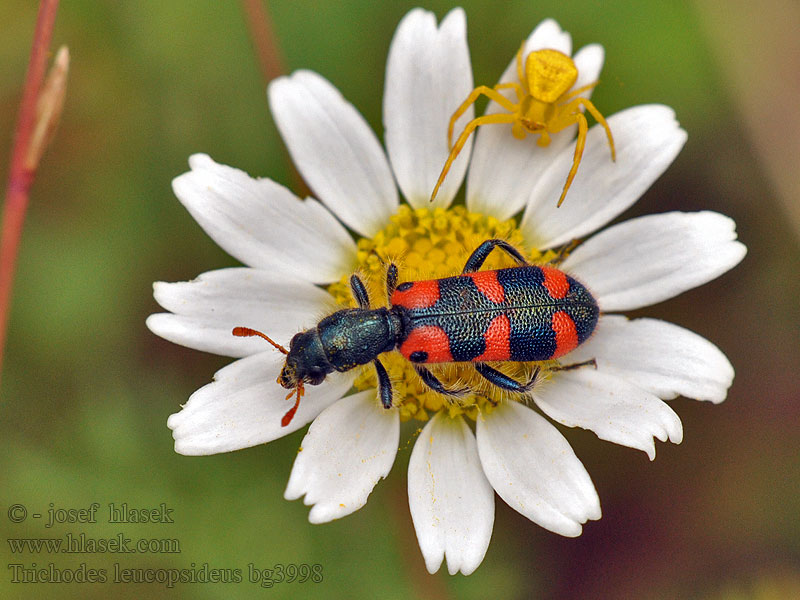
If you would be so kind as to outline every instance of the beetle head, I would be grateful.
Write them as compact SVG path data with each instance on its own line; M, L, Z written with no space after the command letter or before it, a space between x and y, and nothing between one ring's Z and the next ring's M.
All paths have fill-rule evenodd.
M295 388L300 381L314 385L319 385L330 371L329 364L318 335L315 328L297 334L291 339L289 351L277 382L287 389Z

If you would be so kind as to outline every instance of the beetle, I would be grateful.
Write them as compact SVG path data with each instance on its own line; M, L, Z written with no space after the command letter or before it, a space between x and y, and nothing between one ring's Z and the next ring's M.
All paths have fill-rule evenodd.
M276 382L296 396L295 405L282 417L282 426L288 425L296 412L306 384L319 385L332 371L343 372L371 362L376 368L380 401L387 410L393 405L391 380L377 355L396 349L408 360L427 387L445 396L461 396L471 391L467 388L448 388L424 365L437 363L470 362L482 377L495 386L509 392L526 393L536 381L537 369L529 382L522 383L486 364L495 361L546 361L562 357L587 339L595 329L599 314L597 302L585 286L553 266L529 264L517 249L504 240L490 238L478 246L468 259L460 275L439 279L398 283L398 270L395 264L389 264L386 275L386 291L390 307L371 308L367 288L356 273L350 277L351 290L359 308L342 309L322 319L315 327L296 334L291 340L288 350L259 331L244 327L233 328L233 336L260 336L287 356ZM494 270L478 271L494 248L501 248L517 262L518 266ZM567 369L595 362L591 361L557 368Z
M579 126L573 161L557 205L561 205L575 176L582 157L588 130L587 120L582 111L587 110L604 129L608 139L612 161L617 159L612 133L604 117L589 99L581 95L597 86L597 81L571 90L578 78L578 69L571 57L555 49L543 49L530 52L523 62L524 41L516 56L516 70L519 81L496 84L493 88L483 85L474 89L452 115L448 129L448 146L450 152L429 200L434 200L453 162L463 148L472 132L478 127L487 124L510 123L512 135L518 139L524 139L528 133L538 135L537 145L544 147L550 144L550 134L559 132L572 125ZM482 94L499 105L507 112L497 112L472 119L465 127L453 145L452 140L455 123ZM502 95L498 90L513 89L517 99L516 103Z

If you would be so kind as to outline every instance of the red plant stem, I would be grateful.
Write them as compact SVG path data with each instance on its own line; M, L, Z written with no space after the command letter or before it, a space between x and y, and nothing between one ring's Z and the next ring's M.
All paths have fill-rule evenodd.
M264 8L261 0L241 0L250 34L254 45L259 63L265 82L269 82L285 73L285 69L278 45L271 27L271 23L268 13Z
M272 29L268 10L264 8L263 0L241 0L242 8L245 14L247 25L255 50L264 81L268 83L286 72L284 61ZM293 188L297 191L297 195L301 197L309 195L310 190L291 161L287 153L285 154L289 167L290 175L293 181Z
M3 217L2 231L0 235L0 367L2 362L10 306L11 292L18 249L28 202L30 188L33 182L38 164L30 164L29 155L29 148L35 124L37 101L46 70L49 47L59 0L41 0L38 13L32 48L21 101L11 158Z

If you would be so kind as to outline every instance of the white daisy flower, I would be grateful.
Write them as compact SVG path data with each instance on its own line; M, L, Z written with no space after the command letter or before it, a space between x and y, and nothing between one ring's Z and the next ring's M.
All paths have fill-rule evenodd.
M271 111L295 164L318 198L301 200L270 179L256 179L201 154L190 157L191 171L174 179L173 190L195 219L220 246L248 267L210 271L187 283L155 283L154 297L167 312L150 316L146 324L157 335L189 347L239 359L215 374L168 422L179 454L198 455L226 452L268 442L310 424L284 494L312 506L309 519L316 524L344 516L363 506L376 483L389 473L398 450L401 420L426 421L411 454L408 478L410 508L426 567L434 573L446 558L448 572L470 574L483 560L493 528L495 491L510 506L543 527L566 536L579 536L583 522L601 517L600 504L591 479L562 434L539 411L557 423L590 429L603 439L642 450L654 459L655 440L681 442L681 421L665 401L679 395L715 402L723 401L735 374L727 359L712 343L678 326L657 320L609 314L650 305L712 280L737 264L746 255L731 219L713 212L661 214L632 219L596 232L634 203L676 157L687 138L669 107L654 105L634 107L607 118L616 146L616 162L610 161L605 133L598 125L589 130L583 159L564 206L555 208L573 159L574 129L553 135L548 147L512 137L508 124L479 127L471 160L469 144L460 152L432 208L427 201L448 153L446 130L451 115L473 88L463 10L452 10L438 27L432 14L416 8L401 21L389 51L384 102L386 152L357 110L323 77L305 70L273 81L268 92ZM565 365L595 359L597 367L558 371L556 361L541 363L542 380L527 398L510 397L487 386L453 403L426 388L397 351L380 355L393 381L394 407L385 410L377 398L373 366L328 376L322 385L309 386L290 424L280 424L291 403L276 382L284 357L261 339L234 337L231 330L240 325L261 331L282 344L338 307L352 304L347 281L355 270L365 277L374 306L385 298L385 261L400 258L400 282L459 274L469 254L487 238L505 238L536 264L551 261L560 245L590 235L558 266L592 290L602 313L593 337L566 356ZM571 36L549 19L534 30L524 49L555 48L571 56ZM602 47L591 44L574 55L580 86L597 79L603 60ZM436 372L447 385L459 379L474 383L472 366L459 363ZM466 207L450 207L469 164ZM494 252L483 268L511 266L503 252ZM498 366L524 375L532 366L506 363ZM458 132L473 116L470 108L455 127ZM519 223L509 218L523 210ZM408 204L400 204L398 186Z

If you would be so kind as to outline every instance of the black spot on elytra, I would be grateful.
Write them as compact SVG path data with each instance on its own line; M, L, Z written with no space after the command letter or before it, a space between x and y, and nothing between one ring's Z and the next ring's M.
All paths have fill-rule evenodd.
M418 362L423 362L427 360L428 356L428 352L418 350L411 353L409 357L410 361L417 363Z

